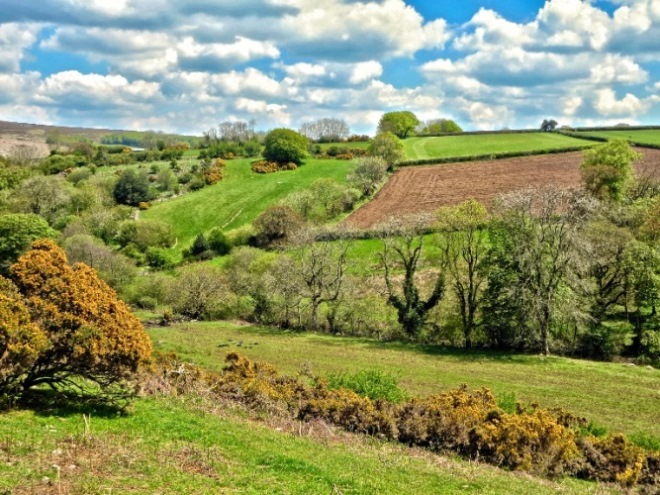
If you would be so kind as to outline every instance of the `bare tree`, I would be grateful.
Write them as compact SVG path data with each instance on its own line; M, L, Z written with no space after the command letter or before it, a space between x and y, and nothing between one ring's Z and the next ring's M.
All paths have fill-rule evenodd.
M485 207L477 201L471 200L454 207L441 208L437 214L437 225L440 230L440 243L446 271L450 279L452 289L458 302L466 348L472 348L472 335L477 323L477 313L481 304L483 289L486 283L487 275L483 267L483 260L488 248L488 236L487 225L489 217Z
M311 242L311 233L305 241L292 255L295 273L301 279L302 293L309 302L311 326L314 330L319 327L318 314L320 306L325 303L333 303L339 300L344 280L349 245L346 241L328 242Z
M350 135L350 129L348 125L344 120L333 118L325 118L319 120L303 124L300 129L300 133L314 141L329 142L335 142L344 140Z

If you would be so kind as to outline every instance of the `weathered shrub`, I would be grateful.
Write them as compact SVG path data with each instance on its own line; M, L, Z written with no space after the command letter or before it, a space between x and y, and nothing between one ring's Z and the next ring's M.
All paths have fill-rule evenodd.
M262 160L252 163L251 169L256 173L265 174L270 173L274 173L280 171L293 170L297 169L296 163L292 162L281 162Z
M562 473L568 461L577 456L578 452L574 439L575 434L559 423L549 411L537 408L518 414L502 414L497 411L490 411L483 425L476 429L473 435L475 454L493 464L503 466L513 470L523 470L545 475L557 475Z
M131 314L125 303L118 299L114 291L96 275L93 269L83 264L69 265L64 252L51 241L41 240L34 243L31 249L10 268L18 290L24 299L32 323L40 328L47 341L45 345L33 346L38 355L30 357L26 364L18 366L10 380L21 385L21 393L39 385L47 384L63 393L84 392L100 387L106 399L115 398L125 399L132 394L125 381L150 359L151 347L150 340L138 319ZM16 301L16 291L9 301L14 306L10 313L23 329L23 335L32 335L31 340L43 340L38 331L28 323L25 312ZM90 388L84 385L90 382L95 385Z
M617 482L629 486L635 485L639 480L645 465L646 456L643 449L632 444L621 434L602 438L585 437L578 440L578 445L583 455L583 464L577 471L578 476L587 479L609 482Z

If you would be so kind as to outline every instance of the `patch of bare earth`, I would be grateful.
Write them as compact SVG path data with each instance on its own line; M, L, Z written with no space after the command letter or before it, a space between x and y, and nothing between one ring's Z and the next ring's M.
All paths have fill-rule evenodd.
M475 199L489 206L498 195L516 190L553 184L563 187L576 187L581 185L580 166L583 156L581 152L524 157L490 161L481 161L436 165L404 167L395 172L374 199L357 210L345 220L346 226L362 229L370 229L394 217L399 218L431 213L441 207L455 205L470 199ZM635 166L639 175L653 175L660 178L660 150L650 149L638 149L644 156Z

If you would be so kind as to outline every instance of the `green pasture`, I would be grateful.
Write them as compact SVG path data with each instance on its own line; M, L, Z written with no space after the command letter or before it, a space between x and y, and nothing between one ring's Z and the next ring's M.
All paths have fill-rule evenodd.
M549 132L532 133L473 134L432 137L416 137L403 140L405 154L408 160L422 160L436 158L443 158L484 155L512 152L526 152L577 147L588 147L594 144L580 139Z
M507 472L495 467L446 458L365 437L356 437L318 425L288 423L268 425L250 418L244 413L225 404L213 404L187 396L138 398L130 415L121 417L84 409L19 410L0 415L0 493L92 495L129 493L173 495L206 494L401 494L420 493L509 495L544 494L607 494L622 493L618 489L571 479L551 481ZM90 418L86 428L82 414Z
M180 249L186 247L196 235L216 227L228 230L250 223L269 206L276 203L294 191L306 188L319 178L331 178L343 183L354 164L349 161L308 159L304 165L293 171L285 171L272 174L256 174L250 169L252 159L227 161L224 179L215 185L206 187L196 192L184 195L178 198L158 203L141 214L141 218L163 221L172 225Z
M643 144L660 145L660 129L628 130L622 130L592 131L580 131L579 134L589 136L604 138L611 140L614 139L623 139Z
M466 384L471 388L488 387L498 396L514 393L517 399L527 402L537 402L546 407L561 407L606 427L612 432L649 435L653 438L660 438L660 425L657 420L660 407L660 370L644 367L629 367L619 363L604 363L563 358L478 351L467 351L412 344L381 342L373 339L341 337L309 333L296 333L223 322L209 322L162 328L153 328L149 330L157 350L177 352L184 359L212 369L221 369L226 352L237 350L252 358L269 362L285 372L294 373L307 362L315 373L323 375L341 371L354 372L368 368L376 368L398 375L400 385L411 394L425 395Z

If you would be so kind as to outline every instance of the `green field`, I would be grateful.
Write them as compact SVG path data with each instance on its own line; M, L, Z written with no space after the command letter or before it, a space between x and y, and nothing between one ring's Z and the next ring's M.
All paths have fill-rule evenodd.
M538 132L532 133L476 134L434 137L422 137L410 138L403 141L405 153L408 160L422 160L436 158L444 158L483 155L512 152L520 152L557 149L575 147L586 147L593 146L593 143L559 134Z
M318 425L304 425L291 422L267 426L224 404L215 406L190 397L138 399L129 417L115 417L91 413L90 427L86 432L82 417L85 410L15 411L0 415L0 493L92 495L137 493L144 494L324 494L396 494L423 493L500 495L517 494L595 494L622 493L617 489L571 479L551 481L506 472L495 467L445 458L364 437L356 437Z
M315 373L322 374L343 371L355 372L362 369L375 367L395 374L404 388L412 394L424 395L465 384L472 388L489 387L497 395L514 393L517 399L529 402L538 402L545 407L561 407L605 426L612 432L620 431L630 434L643 433L660 439L660 425L657 421L657 413L660 406L660 370L643 367L630 367L615 363L603 363L555 357L545 358L533 355L513 355L504 353L452 350L420 345L380 342L370 339L336 337L309 333L294 333L217 322L191 324L175 327L149 329L156 349L176 352L186 359L212 369L221 369L225 355L230 350L237 350L252 358L264 360L287 372L297 372L303 363L310 363Z
M588 131L580 132L578 133L587 136L599 137L609 139L625 139L639 143L655 145L660 145L660 129L653 129L637 130L631 129L633 130L619 130L597 131Z
M306 188L319 178L331 178L343 183L347 175L354 165L351 161L309 159L304 165L293 171L287 171L270 174L256 174L250 170L251 159L226 161L225 178L215 185L203 188L199 191L157 204L141 214L142 218L167 222L172 226L180 248L187 247L197 234L207 231L214 227L230 230L251 222L268 207L294 191Z

